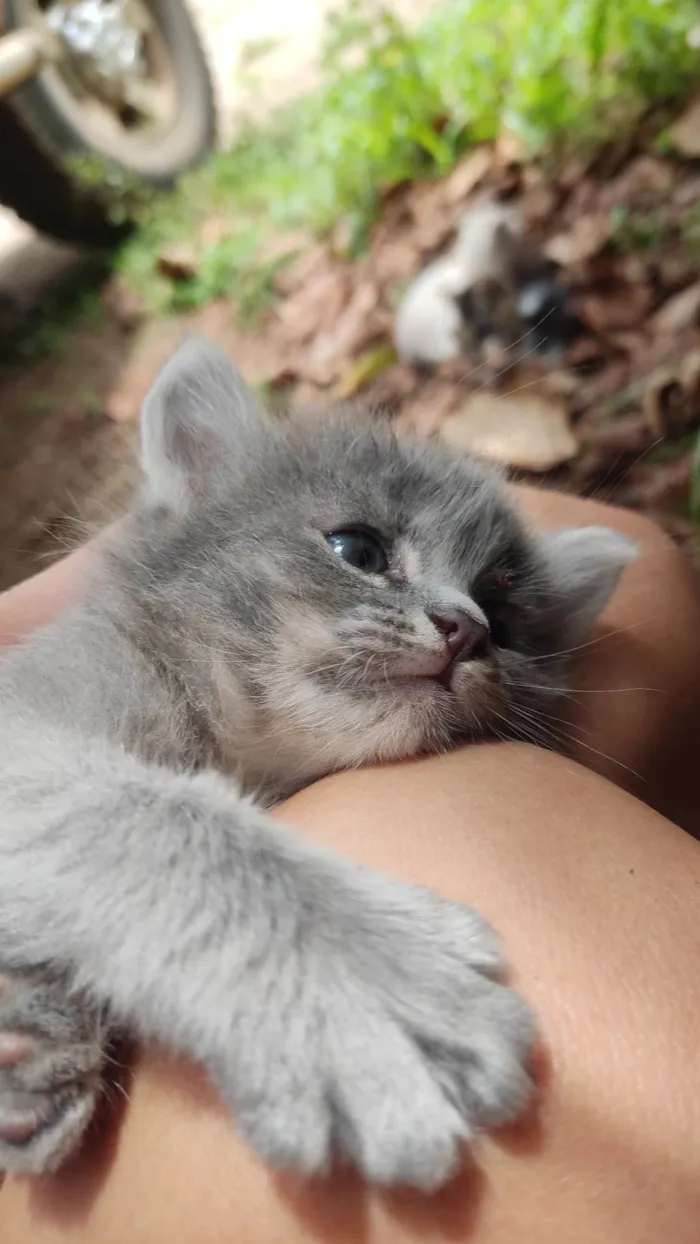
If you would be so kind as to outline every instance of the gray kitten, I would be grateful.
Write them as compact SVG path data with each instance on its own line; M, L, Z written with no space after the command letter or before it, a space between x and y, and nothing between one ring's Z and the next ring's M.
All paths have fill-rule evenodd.
M190 340L166 366L143 409L144 490L114 536L104 546L82 599L0 663L0 955L5 975L0 1004L0 1168L29 1174L54 1169L79 1142L99 1096L106 1038L116 1025L199 1059L229 1105L241 1134L270 1162L310 1173L326 1170L335 1156L351 1161L372 1181L433 1188L449 1178L475 1128L515 1118L528 1100L532 1022L526 1006L496 978L501 963L496 937L473 910L384 877L301 839L266 816L265 805L332 770L437 750L502 726L511 711L545 705L562 685L562 651L576 645L610 595L633 547L614 531L595 527L538 537L526 529L491 470L434 446L396 438L385 423L341 414L273 419L264 413L227 359L207 344Z

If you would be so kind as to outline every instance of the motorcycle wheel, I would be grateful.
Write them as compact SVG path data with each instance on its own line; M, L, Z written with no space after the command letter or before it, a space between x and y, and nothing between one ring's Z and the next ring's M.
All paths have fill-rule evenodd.
M37 229L69 243L90 247L107 247L122 238L133 225L129 217L141 187L168 188L212 149L216 140L216 114L211 76L199 38L183 0L125 0L123 11L138 18L137 32L140 50L139 73L109 80L109 91L104 91L103 60L73 54L46 68L0 103L0 201ZM52 9L61 11L60 16L72 10L93 19L99 14L100 0L86 0L69 6L49 0L5 0L5 31L21 28L33 20L50 18ZM86 177L83 166L97 160L98 176ZM105 7L118 12L119 5L107 0Z

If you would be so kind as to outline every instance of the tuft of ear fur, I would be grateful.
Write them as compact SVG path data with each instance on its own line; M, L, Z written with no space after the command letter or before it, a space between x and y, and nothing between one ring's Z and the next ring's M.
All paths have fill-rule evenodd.
M143 402L141 414L141 457L150 500L178 509L186 505L193 495L217 477L223 466L230 466L246 437L268 421L265 412L230 359L209 341L191 335L186 338L161 371Z
M614 529L598 526L562 530L543 537L545 552L554 580L559 585L567 640L572 643L579 643L609 601L624 569L636 556L638 545Z

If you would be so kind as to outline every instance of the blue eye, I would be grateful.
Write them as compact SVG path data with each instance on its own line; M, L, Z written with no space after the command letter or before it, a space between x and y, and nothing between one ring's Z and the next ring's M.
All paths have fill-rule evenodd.
M364 528L356 527L328 533L326 539L332 550L344 561L355 568L369 574L383 574L388 570L389 564L385 546L377 534Z

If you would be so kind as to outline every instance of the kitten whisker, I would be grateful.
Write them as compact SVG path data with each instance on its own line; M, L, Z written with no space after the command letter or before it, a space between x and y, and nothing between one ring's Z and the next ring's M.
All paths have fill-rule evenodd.
M488 384L492 385L523 361L534 353L539 349L539 344L536 343L521 355L512 361L490 378ZM486 383L477 388L476 393L483 391L487 387Z
M642 626L648 625L655 618L647 617L610 631L605 632L577 645L545 654L532 656L528 658L531 663L549 661L583 651L595 646L620 635L626 634Z
M557 731L552 730L552 734L558 735L560 740L564 740L577 745L624 770L641 782L647 782L646 778L628 765L616 758L600 750L585 742L567 730L561 729ZM535 709L530 719L536 723L541 718L543 725L547 714L540 714L539 710ZM523 705L512 705L512 712L523 713Z

